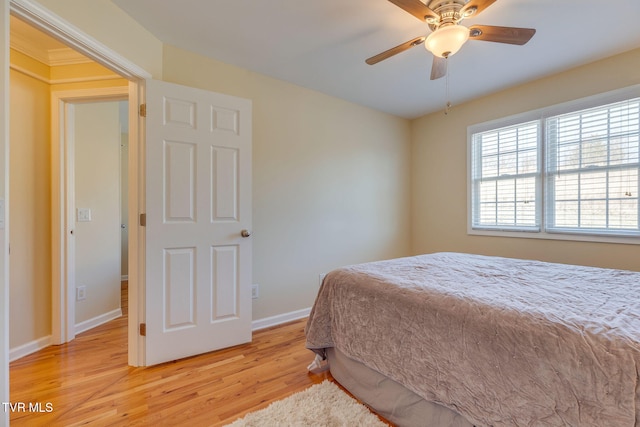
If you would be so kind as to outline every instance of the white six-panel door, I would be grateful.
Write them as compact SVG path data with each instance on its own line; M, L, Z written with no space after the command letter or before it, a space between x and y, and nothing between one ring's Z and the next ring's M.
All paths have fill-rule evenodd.
M148 79L146 86L147 111L146 126L146 341L146 365L156 364L251 341L251 237L242 237L242 230L251 231L251 104L248 100Z

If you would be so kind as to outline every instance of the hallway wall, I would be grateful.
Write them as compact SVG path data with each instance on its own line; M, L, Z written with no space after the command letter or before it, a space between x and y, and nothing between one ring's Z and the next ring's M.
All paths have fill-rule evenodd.
M85 299L76 302L76 326L91 320L98 316L103 320L121 315L120 308L120 286L121 276L120 253L120 136L119 101L102 102L81 103L73 105L74 115L75 199L76 208L89 209L91 213L91 221L80 221L76 212L75 237L76 287L83 286L85 290Z
M51 332L51 236L50 141L50 88L48 84L12 69L10 73L10 109L11 115L10 138L10 232L11 240L10 275L10 296L11 306L21 308L10 310L10 349L14 348L48 336ZM40 64L12 51L12 61L40 75L49 74Z

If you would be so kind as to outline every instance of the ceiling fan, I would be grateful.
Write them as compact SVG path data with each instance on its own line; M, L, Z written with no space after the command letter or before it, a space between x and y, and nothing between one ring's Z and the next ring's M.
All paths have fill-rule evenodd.
M428 36L420 36L367 59L365 63L372 65L411 48L424 43L426 48L434 55L431 73L431 81L446 76L447 68L447 58L456 53L468 39L522 45L528 42L535 35L536 29L480 25L464 26L459 23L465 19L478 15L497 0L426 0L426 4L419 0L388 0L422 21L426 22L432 31Z

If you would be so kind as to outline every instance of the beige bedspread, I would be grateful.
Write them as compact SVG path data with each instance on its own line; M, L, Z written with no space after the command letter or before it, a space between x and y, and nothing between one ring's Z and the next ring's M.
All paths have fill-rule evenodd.
M640 273L455 253L439 253L351 266L332 271L325 278L307 324L307 347L321 353L324 348L335 346L348 356L403 384L426 399L440 403L459 412L478 426L640 426L640 388L638 384L640 360Z

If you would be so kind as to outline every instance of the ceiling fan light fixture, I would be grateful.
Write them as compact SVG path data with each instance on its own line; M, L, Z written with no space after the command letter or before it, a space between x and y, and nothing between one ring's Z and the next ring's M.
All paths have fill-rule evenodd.
M463 14L462 13L463 18L467 18L474 14L477 10L477 6L472 6L465 10Z
M469 38L469 29L462 25L450 25L439 28L428 36L425 42L425 48L438 57L446 58L456 53Z

